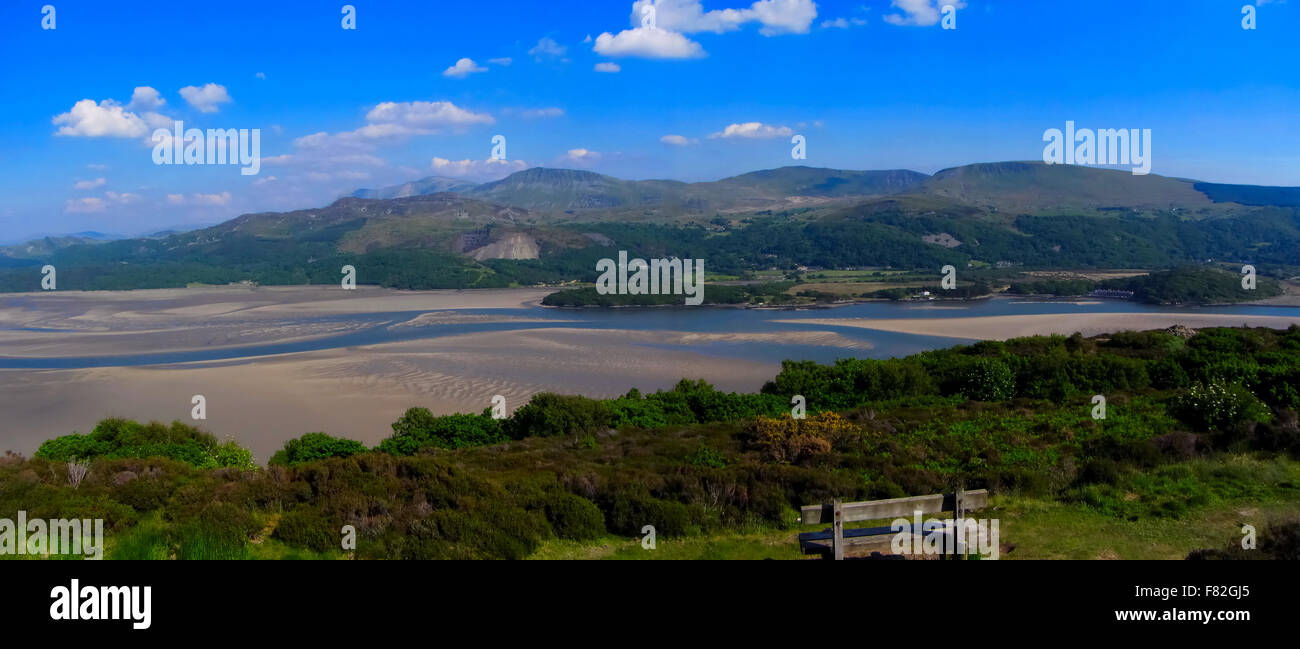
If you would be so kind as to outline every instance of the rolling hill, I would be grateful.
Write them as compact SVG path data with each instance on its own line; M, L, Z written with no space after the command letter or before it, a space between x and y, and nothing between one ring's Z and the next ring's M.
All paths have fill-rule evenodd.
M477 184L461 179L433 176L406 183L374 189L360 189L349 195L354 198L375 199L384 199L403 198L443 192L457 192L469 190Z
M48 236L14 245L0 247L0 257L7 257L13 259L40 259L48 256L56 250L76 245L93 245L123 238L96 232L83 232L70 235L60 236Z
M49 241L0 258L0 282L0 290L35 290L31 267L53 262L59 268L60 288L137 288L245 281L273 284L336 282L341 264L357 265L361 282L408 288L487 287L592 278L595 260L623 250L647 257L706 257L713 272L732 274L760 268L887 266L912 269L990 265L1039 268L1160 267L1213 260L1300 267L1300 207L1292 205L1296 189L1221 185L1095 168L1004 161L948 169L931 176L909 171L849 171L795 167L754 172L712 182L634 181L578 170L533 168L487 184L459 186L442 177L373 191L377 194L417 192L404 198L342 198L323 208L244 215L209 228L160 237L107 241Z
M391 198L445 192L452 192L490 202L545 213L581 214L585 218L593 218L593 211L625 216L657 216L670 220L683 214L696 215L714 211L779 208L807 203L809 199L847 199L898 193L916 187L927 178L924 174L903 170L879 171L850 171L804 167L791 167L755 172L711 182L688 183L674 180L625 180L588 171L544 168L538 167L515 173L503 179L479 185L436 177L375 190L359 190L352 195L361 198Z
M1041 162L1001 162L975 164L943 170L928 178L916 191L922 194L947 198L992 211L1023 213L1077 211L1145 211L1177 209L1192 213L1217 212L1213 201L1192 182L1150 174L1137 176L1127 171L1067 165L1048 165Z

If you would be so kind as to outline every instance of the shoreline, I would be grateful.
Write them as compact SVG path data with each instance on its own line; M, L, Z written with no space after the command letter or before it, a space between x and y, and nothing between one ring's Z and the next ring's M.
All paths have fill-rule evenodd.
M290 437L319 431L377 444L407 407L424 406L439 414L482 411L498 393L514 408L542 390L611 398L633 387L645 392L671 388L682 378L703 378L725 391L754 392L781 370L779 358L729 351L733 344L769 348L791 345L790 358L805 358L798 346L830 350L842 356L895 356L907 343L888 336L864 335L849 329L867 329L933 337L924 346L945 347L975 340L1045 334L1163 328L1175 323L1191 327L1300 324L1300 314L1258 316L1199 313L1190 309L1150 313L1097 313L961 316L966 300L933 300L910 308L916 318L856 318L827 310L803 319L760 314L765 311L814 311L862 303L757 307L753 320L780 324L772 328L695 325L691 316L653 318L649 329L634 315L593 328L575 325L531 327L532 311L548 289L495 289L416 291L314 287L233 287L41 294L0 302L0 354L36 357L123 355L282 342L378 325L420 329L484 320L508 323L497 329L377 342L265 355L142 365L0 370L0 412L5 412L3 447L29 453L48 438L86 430L105 417L120 416L141 420L188 421L193 394L208 398L208 419L198 425L234 437L264 460ZM737 324L749 321L740 315L717 319Z
M1300 325L1300 310L1293 316L1212 314L1202 313L1138 313L1110 312L1061 315L1053 314L1034 314L970 316L947 318L863 318L780 320L775 322L827 326L836 326L965 340L997 340L1044 335L1071 335L1076 332L1088 336L1127 331L1158 330L1180 325L1193 329L1220 327L1261 326L1274 329L1285 329L1292 325Z

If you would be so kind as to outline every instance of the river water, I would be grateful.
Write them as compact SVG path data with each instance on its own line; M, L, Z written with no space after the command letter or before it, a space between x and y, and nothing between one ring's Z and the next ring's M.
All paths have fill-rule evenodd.
M826 362L845 356L884 358L902 356L961 343L965 339L892 332L829 324L824 321L866 318L891 319L937 319L966 317L1049 314L1069 318L1072 314L1109 313L1164 314L1217 314L1300 317L1300 308L1259 306L1163 307L1126 301L1078 302L999 298L968 302L887 303L877 302L818 309L757 309L690 307L591 309L557 309L538 306L510 309L457 309L456 314L486 317L481 322L399 326L426 312L413 311L301 317L292 324L330 324L349 325L340 333L310 339L162 352L43 358L0 356L0 369L67 369L153 365L250 358L486 332L565 328L600 330L661 331L713 334L778 334L808 330L831 331L864 345L862 349L804 344L774 344L769 337L762 342L707 342L663 346L687 347L696 353L770 361L794 358ZM799 320L822 320L816 325L799 324ZM492 318L514 317L497 322ZM521 323L515 318L535 320Z

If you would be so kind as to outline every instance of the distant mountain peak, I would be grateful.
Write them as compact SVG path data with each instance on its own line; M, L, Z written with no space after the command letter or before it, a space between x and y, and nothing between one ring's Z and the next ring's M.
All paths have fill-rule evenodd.
M440 176L430 176L425 178L402 184L383 187L376 189L360 189L352 193L349 197L368 199L384 199L403 198L420 195L444 192L459 192L474 188L476 183L463 179Z

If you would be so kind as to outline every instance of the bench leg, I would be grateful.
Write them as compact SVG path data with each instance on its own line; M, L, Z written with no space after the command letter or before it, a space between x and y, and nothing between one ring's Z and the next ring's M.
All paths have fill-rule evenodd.
M833 527L832 542L833 556L834 560L844 560L843 522L841 501L838 499L833 500Z

